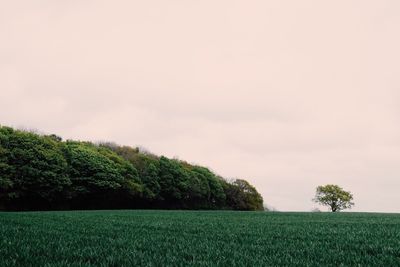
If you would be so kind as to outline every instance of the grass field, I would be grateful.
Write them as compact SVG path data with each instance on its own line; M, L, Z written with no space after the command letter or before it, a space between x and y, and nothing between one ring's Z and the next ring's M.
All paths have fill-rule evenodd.
M190 264L198 266L274 266L278 265L327 266L349 265L370 266L400 266L400 214L330 213L295 213L180 211L74 211L72 212L40 212L0 213L0 260L2 266L167 266L186 266Z

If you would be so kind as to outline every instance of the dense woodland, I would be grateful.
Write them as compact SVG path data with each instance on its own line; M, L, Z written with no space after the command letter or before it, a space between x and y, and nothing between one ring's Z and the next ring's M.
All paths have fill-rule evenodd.
M139 149L126 146L121 146L111 143L96 143L69 140L64 141L57 135L42 135L28 131L16 130L12 128L0 126L0 210L46 210L69 209L126 209L135 208L158 209L220 209L243 210L263 210L263 199L256 189L246 181L240 179L229 181L215 174L205 167L194 165L180 160L157 156Z

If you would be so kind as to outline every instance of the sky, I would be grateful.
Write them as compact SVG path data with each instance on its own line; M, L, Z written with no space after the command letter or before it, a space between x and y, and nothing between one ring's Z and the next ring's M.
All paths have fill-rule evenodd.
M155 154L174 157L205 166L227 178L243 178L254 184L268 205L282 211L309 211L318 206L312 202L317 185L336 184L353 193L355 204L353 211L400 212L400 1L377 0L314 0L249 0L201 0L91 1L87 0L55 1L51 0L25 1L0 1L0 124L58 134L64 138L97 141L113 141L119 144L144 147Z

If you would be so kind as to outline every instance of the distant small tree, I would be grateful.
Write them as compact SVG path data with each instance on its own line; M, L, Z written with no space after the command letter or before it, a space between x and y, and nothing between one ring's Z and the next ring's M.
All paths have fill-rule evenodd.
M328 184L324 186L318 186L316 190L316 195L313 200L317 203L322 205L329 206L332 212L335 212L350 208L355 204L351 201L353 200L353 195L349 192L345 191L337 185Z
M315 208L310 211L312 212L320 212L322 211L318 208Z

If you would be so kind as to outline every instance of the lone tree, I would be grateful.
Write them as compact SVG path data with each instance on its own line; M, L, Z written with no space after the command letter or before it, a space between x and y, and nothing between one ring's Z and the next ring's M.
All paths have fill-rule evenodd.
M318 186L316 190L316 195L313 201L322 205L329 206L332 212L335 212L350 208L355 204L351 201L353 200L353 195L349 192L345 191L337 185L333 185L329 184L324 186Z

